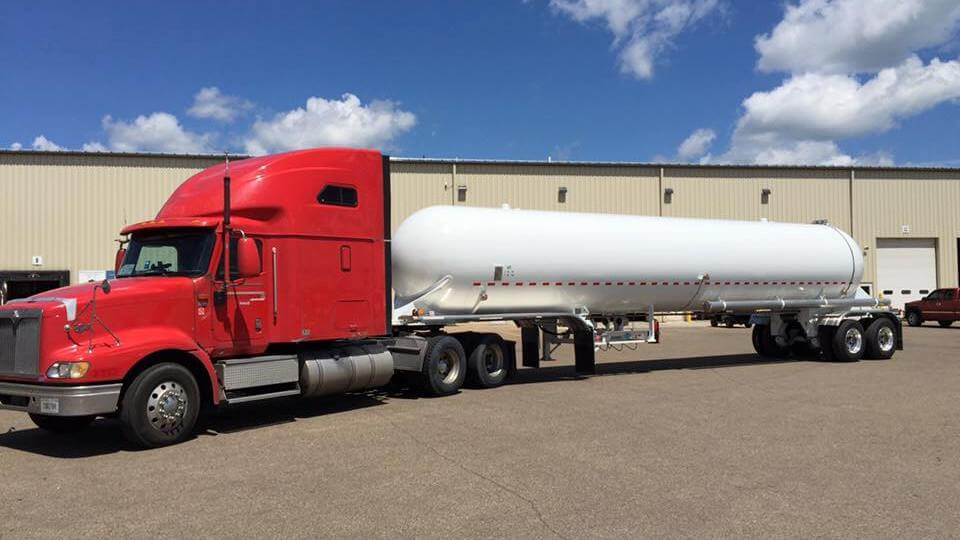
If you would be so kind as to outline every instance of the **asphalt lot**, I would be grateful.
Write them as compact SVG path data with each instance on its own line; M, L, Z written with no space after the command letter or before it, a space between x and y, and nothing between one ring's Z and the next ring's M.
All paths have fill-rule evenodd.
M512 384L495 390L466 390L450 398L426 399L399 388L371 394L232 409L212 419L206 432L178 447L136 452L124 442L115 421L100 420L83 435L63 439L35 429L26 415L0 411L0 537L282 536L287 537L594 537L657 536L950 537L960 529L960 328L906 328L907 349L890 360L842 364L802 361L758 363L751 349L748 330L703 327L665 326L663 343L617 353L600 353L599 375L579 380L572 371L572 349L540 371L521 370Z

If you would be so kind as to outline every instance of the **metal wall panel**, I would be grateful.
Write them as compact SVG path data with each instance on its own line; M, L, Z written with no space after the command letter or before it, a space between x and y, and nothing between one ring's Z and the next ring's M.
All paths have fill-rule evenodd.
M106 270L112 268L119 230L125 225L153 217L174 188L191 175L219 160L200 158L87 156L36 154L0 154L0 248L0 270L69 270L72 282L77 283L79 270ZM42 256L43 267L32 266L32 256Z
M506 203L518 208L610 213L803 222L824 219L849 232L867 248L865 282L875 282L875 262L871 256L877 238L916 237L937 238L939 287L958 284L957 241L960 236L960 170L857 169L852 183L850 168L803 168L711 167L665 165L662 183L659 167L639 164L576 164L394 160L392 164L392 228L419 208L439 204L462 204L493 207ZM43 256L42 270L69 270L75 283L79 270L107 269L112 265L117 233L123 225L153 217L173 189L192 174L221 160L216 157L82 155L20 152L2 152L0 162L0 270L32 270L31 256ZM674 189L670 204L664 204L664 190ZM767 205L762 203L762 189L771 189ZM457 201L460 187L465 188L462 202ZM561 189L566 187L565 202L560 202Z
M391 227L394 232L399 224L410 215L420 209L435 205L447 205L452 204L454 195L452 165L442 163L417 163L392 161L391 166Z
M853 211L854 237L867 247L865 281L875 281L876 261L870 254L876 247L878 238L937 238L937 275L939 287L958 286L957 240L960 236L960 171L862 170L857 170L853 184L854 202Z
M658 170L654 168L632 167L606 167L571 165L552 165L492 164L457 164L455 184L458 190L466 187L465 200L459 201L460 191L455 196L456 203L470 206L495 207L507 204L515 208L542 210L651 215L658 215Z
M664 192L663 215L678 217L701 217L723 219L756 220L763 218L773 221L807 223L823 218L849 233L851 226L850 217L849 171L818 169L759 169L701 168L667 167L664 173L663 190L674 189L668 204ZM764 203L763 189L771 190Z

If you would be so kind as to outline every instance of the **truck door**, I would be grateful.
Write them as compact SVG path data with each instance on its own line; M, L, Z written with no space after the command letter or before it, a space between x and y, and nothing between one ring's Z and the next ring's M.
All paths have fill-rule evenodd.
M212 327L213 336L218 349L229 347L238 354L262 352L267 342L267 290L268 278L263 259L263 242L257 238L256 243L260 253L261 267L261 275L240 280L235 273L237 267L236 250L237 238L231 240L231 267L232 281L225 299L214 301ZM223 282L223 270L221 261L217 274L217 281Z

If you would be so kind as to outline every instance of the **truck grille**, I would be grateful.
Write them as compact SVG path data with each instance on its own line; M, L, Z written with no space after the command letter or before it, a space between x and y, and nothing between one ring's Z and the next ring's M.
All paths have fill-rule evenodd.
M38 309L14 309L0 311L0 376L37 376L39 367L39 336L42 310Z

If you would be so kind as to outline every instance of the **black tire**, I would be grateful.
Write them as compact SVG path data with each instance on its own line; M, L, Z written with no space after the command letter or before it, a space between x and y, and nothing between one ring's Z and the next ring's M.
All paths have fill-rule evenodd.
M748 321L744 323L744 327L748 329L750 329L753 325L753 323Z
M712 318L711 317L710 322L711 327L718 327L719 323L717 319L716 318Z
M727 328L733 328L735 324L735 320L732 318L726 318L724 322L724 326Z
M84 430L92 423L95 418L93 415L81 416L53 416L29 413L31 420L40 428L49 432L61 434L70 433L75 433Z
M906 316L906 318L908 325L915 327L921 326L923 323L923 318L920 312L916 311L909 311Z
M426 393L436 396L449 395L458 392L465 380L467 371L465 353L461 343L453 337L448 335L438 335L429 339L425 353L424 361L420 377L423 389Z
M492 388L502 385L507 378L509 366L508 357L505 343L499 335L493 334L482 335L473 349L467 362L468 368L467 376L471 385L483 388Z
M789 348L778 345L771 333L768 325L754 325L752 333L752 342L755 350L760 356L768 358L785 358L789 356L790 352Z
M865 355L865 331L859 321L849 320L845 320L836 328L830 341L830 348L832 353L831 360L842 362L855 362L860 360Z
M949 327L952 325L954 321L950 320L948 321L942 320L937 322L939 325L944 328Z
M180 443L192 436L201 406L199 389L195 378L187 368L178 364L168 363L161 363L148 368L137 376L125 391L121 404L120 419L124 434L132 443L144 448L152 448Z
M892 357L896 349L896 331L894 323L885 317L881 317L874 320L868 325L865 331L864 338L866 342L866 348L865 357L869 359L888 359Z

